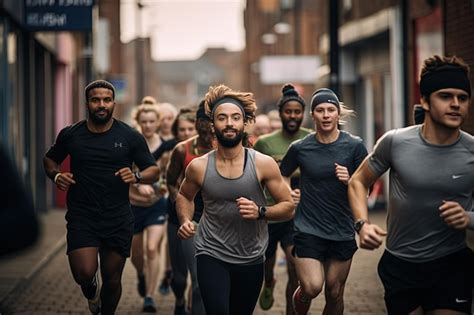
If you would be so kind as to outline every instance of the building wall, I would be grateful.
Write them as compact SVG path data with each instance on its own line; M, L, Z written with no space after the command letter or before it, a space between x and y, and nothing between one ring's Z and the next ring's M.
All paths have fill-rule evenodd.
M244 14L244 23L246 35L246 47L243 54L244 74L244 89L254 93L260 112L266 112L275 108L275 104L281 94L281 88L284 83L278 84L262 84L260 79L259 66L260 59L264 56L286 55L313 56L319 55L319 36L324 32L327 8L325 1L295 0L292 7L283 7L284 1L248 0ZM292 82L299 85L305 99L309 99L314 88L314 84L301 84L297 82ZM290 24L290 32L286 34L277 34L273 26L280 22ZM276 41L271 44L265 44L262 40L263 34L274 34Z
M121 41L120 43L120 1L112 0L98 0L99 8L99 17L108 19L109 27L109 39L110 47L109 51L110 67L108 75L116 75L121 74L122 70Z
M465 0L466 1L444 1L445 5L445 51L447 55L455 55L461 57L470 67L470 77L471 83L474 83L474 2ZM472 134L474 133L474 102L472 97L471 99L470 116L462 128Z

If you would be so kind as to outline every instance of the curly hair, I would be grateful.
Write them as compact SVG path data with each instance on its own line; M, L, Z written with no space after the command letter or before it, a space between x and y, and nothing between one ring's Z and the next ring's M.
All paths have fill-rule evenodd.
M277 103L278 111L281 113L283 109L283 106L288 102L293 100L299 102L303 108L304 109L306 105L305 101L304 100L300 95L293 85L291 83L287 83L282 87L281 92L282 94L280 98Z
M205 96L205 110L207 115L213 120L211 116L212 111L216 103L223 98L227 97L232 98L238 101L242 104L244 111L245 116L243 121L246 123L255 122L255 114L257 107L252 93L248 92L243 92L235 91L225 85L221 84L216 86L211 86Z

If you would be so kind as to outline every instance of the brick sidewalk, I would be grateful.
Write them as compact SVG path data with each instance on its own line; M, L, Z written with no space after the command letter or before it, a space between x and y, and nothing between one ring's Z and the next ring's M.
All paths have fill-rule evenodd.
M46 213L38 215L41 229L40 236L36 243L31 247L19 252L0 258L0 306L2 305L2 301L14 290L22 287L39 271L60 251L63 249L65 243L66 223L64 218L65 214L65 210L53 209Z

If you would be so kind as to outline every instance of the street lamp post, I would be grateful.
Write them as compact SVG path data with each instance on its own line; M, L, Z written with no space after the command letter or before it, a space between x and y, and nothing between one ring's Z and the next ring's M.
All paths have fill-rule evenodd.
M329 57L330 61L330 88L339 96L340 83L339 72L339 48L338 37L339 27L339 12L338 1L329 0L329 29L330 37L329 35L330 45L330 53Z
M140 104L142 99L144 95L144 77L143 61L144 63L143 56L143 45L141 20L142 14L142 10L144 6L141 2L141 0L137 0L137 4L136 29L135 57L136 69L136 103Z

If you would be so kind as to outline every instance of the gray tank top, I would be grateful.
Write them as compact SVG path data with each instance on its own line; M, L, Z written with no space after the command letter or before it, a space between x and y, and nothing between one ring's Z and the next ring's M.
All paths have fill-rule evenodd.
M236 199L243 197L253 200L258 205L265 205L265 197L257 176L255 164L255 150L246 148L247 160L243 173L240 177L233 179L226 178L219 174L216 167L216 151L211 151L208 155L208 162L201 190L204 206L204 210L195 239L196 255L205 254L226 262L234 264L253 264L263 262L266 248L268 244L268 237L267 222L263 220L247 220L242 218L237 207Z

